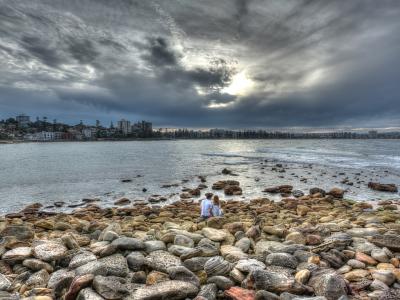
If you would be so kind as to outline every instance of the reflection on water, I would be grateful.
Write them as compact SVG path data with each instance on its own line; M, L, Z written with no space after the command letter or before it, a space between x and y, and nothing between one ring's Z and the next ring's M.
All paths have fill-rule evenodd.
M209 186L216 180L226 178L219 174L224 167L228 167L239 175L233 179L240 181L244 191L244 199L263 195L261 191L268 186L279 184L292 184L296 188L306 190L313 185L328 188L337 186L349 189L348 196L355 199L374 199L378 197L392 197L397 195L375 194L366 188L366 181L373 180L400 183L400 141L394 140L189 140L185 141L144 141L122 142L60 143L41 143L0 145L0 212L13 211L27 203L40 202L48 205L56 201L64 201L70 203L79 203L83 197L99 197L104 205L112 203L114 199L124 196L134 199L145 199L153 194L167 195L172 200L179 199L178 194L184 186L195 187L199 183L197 175L207 176ZM274 164L282 161L286 167L286 173L276 173L271 170ZM181 183L183 179L189 181L178 186L167 189L160 188L162 184ZM351 187L340 182L346 177L355 184ZM121 183L122 178L132 179L131 183ZM312 163L313 169L304 168ZM306 177L307 182L299 181ZM147 192L141 191L145 187Z

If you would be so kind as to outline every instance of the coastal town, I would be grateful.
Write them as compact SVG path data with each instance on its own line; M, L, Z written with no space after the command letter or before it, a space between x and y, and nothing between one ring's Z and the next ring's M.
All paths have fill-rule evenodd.
M107 127L98 120L92 125L85 124L82 120L77 125L72 125L60 122L55 119L51 120L46 117L38 118L32 120L30 116L22 114L15 117L10 117L6 119L0 120L0 140L20 142L82 141L109 140L155 139L322 139L400 139L400 131L385 131L379 132L376 130L359 131L349 130L327 129L317 131L273 130L258 129L242 130L212 129L163 128L154 129L152 122L146 121L131 122L125 119L121 119L115 123L111 121Z

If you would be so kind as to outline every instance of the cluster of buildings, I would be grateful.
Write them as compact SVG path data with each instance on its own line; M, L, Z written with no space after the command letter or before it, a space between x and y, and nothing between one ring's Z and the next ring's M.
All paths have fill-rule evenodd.
M148 138L153 136L153 132L152 123L145 121L138 122L131 125L131 122L123 119L117 122L117 127L112 124L108 127L103 127L97 119L95 126L85 125L82 121L76 125L70 125L61 123L56 120L49 122L47 117L37 118L33 122L30 117L25 115L19 115L14 118L10 118L0 121L0 139L11 140L38 141L79 140L77 141L92 140L138 138Z
M109 127L103 127L97 119L95 125L85 125L82 121L76 125L71 125L60 123L55 120L51 122L45 117L31 121L30 117L25 115L19 115L14 118L10 118L0 121L0 140L41 141L76 140L76 141L95 140L112 140L146 138L173 139L400 139L400 132L396 131L392 132L380 132L373 130L366 132L327 130L322 132L284 131L252 130L232 130L218 129L198 130L162 128L154 130L151 122L143 121L134 123L126 119L122 119L117 122L116 126L111 122Z

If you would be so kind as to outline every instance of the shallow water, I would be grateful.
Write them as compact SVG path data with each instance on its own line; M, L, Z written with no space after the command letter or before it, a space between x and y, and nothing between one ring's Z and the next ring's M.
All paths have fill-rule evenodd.
M196 187L200 182L196 175L207 175L207 184L211 186L216 180L229 178L240 181L244 192L243 199L263 195L274 198L261 192L264 188L278 184L292 184L295 188L306 191L311 187L316 186L326 189L336 186L348 189L347 197L356 200L370 200L386 198L397 198L399 194L392 194L370 191L366 186L369 180L400 184L400 140L180 140L176 141L154 141L35 143L0 145L0 213L15 211L29 203L40 202L47 206L57 201L64 201L68 203L80 203L83 198L99 198L102 205L110 205L117 199L124 196L133 199L145 199L154 194L166 195L172 201L177 199L182 187ZM276 163L284 163L286 173L270 171ZM221 170L226 167L238 175L234 177L221 175ZM162 184L180 183L178 187L161 188ZM355 184L352 186L340 183L346 177ZM128 183L122 183L120 179L133 179ZM306 178L307 182L300 182L301 177Z

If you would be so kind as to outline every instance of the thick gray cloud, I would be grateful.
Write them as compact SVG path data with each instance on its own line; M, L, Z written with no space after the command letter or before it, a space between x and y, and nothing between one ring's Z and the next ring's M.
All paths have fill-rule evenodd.
M157 126L222 127L237 128L241 127L350 126L400 126L400 56L400 3L396 0L315 1L311 0L223 0L219 1L157 0L146 1L132 0L31 0L0 1L0 118L19 113L53 117L72 122L82 119L107 121L122 117L133 119L145 118L153 121Z

